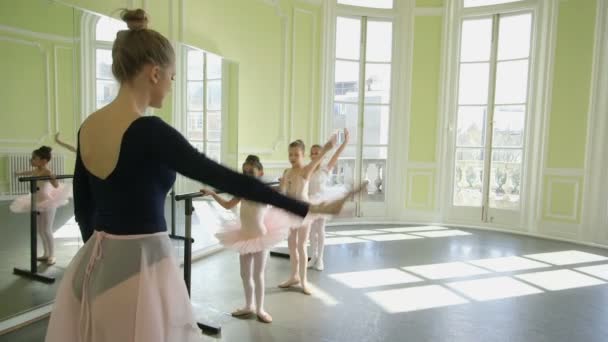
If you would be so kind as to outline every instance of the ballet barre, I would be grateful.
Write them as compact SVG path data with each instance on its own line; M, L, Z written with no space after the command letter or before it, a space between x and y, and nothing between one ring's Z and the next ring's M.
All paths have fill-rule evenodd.
M30 216L30 269L13 268L13 273L17 275L50 284L55 282L55 278L38 273L37 254L37 217L39 213L36 209L36 204L35 193L39 190L36 184L37 181L43 181L67 179L72 179L74 175L58 175L54 176L37 176L21 177L17 179L21 182L29 182L30 184L31 203Z

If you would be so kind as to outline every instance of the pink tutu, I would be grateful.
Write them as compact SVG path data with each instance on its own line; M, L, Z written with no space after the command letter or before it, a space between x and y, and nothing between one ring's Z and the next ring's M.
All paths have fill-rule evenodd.
M37 211L45 211L63 206L67 204L72 196L72 184L60 183L57 188L53 187L49 182L43 182L36 194L36 207ZM26 213L31 211L31 194L28 194L17 197L10 205L10 210L15 213Z
M349 191L345 186L341 185L337 185L335 186L327 186L323 187L321 191L317 193L311 194L309 196L309 202L313 204L319 204L323 202L332 201L338 200L345 196Z
M303 219L280 209L244 200L241 202L241 213L240 220L230 221L225 224L225 228L215 234L216 237L223 246L243 254L254 253L269 249L287 238L289 227L300 225Z

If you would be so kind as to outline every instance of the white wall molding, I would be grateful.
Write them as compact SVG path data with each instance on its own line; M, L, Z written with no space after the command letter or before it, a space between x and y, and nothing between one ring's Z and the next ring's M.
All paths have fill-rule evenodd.
M60 100L59 91L59 76L58 51L61 49L72 51L74 50L72 46L66 46L56 45L53 47L54 79L54 102L55 124L55 133L60 132L60 119L59 98ZM73 111L76 112L77 108L75 104L75 99L72 102ZM70 136L75 136L76 132L71 132Z
M312 18L312 23L311 38L312 48L310 51L310 56L311 72L309 76L310 86L310 111L308 114L309 118L307 126L307 142L312 145L313 141L313 124L315 113L317 110L314 105L315 95L315 75L317 50L316 47L317 25L317 17L313 11L297 7L294 6L292 16L292 38L291 71L291 86L290 109L290 119L289 142L295 139L293 130L295 106L294 103L296 83L296 79L295 75L296 69L296 57L297 41L296 37L297 19L297 14L300 13L308 15Z
M578 212L580 197L580 191L581 181L576 178L552 177L547 181L547 189L545 203L544 214L544 218L548 218L556 220L563 220L574 221L578 220ZM570 184L574 185L573 192L574 190L574 199L572 208L571 213L566 214L556 213L552 211L553 201L552 203L553 193L553 184Z
M432 210L433 206L435 182L434 178L434 170L417 170L407 169L407 184L406 188L407 196L407 203L406 201L407 208L427 210ZM414 176L424 176L428 177L428 181L430 186L430 193L427 194L427 202L417 202L413 200L413 195Z
M51 113L52 111L50 97L50 53L39 43L0 35L0 41L9 42L37 48L43 59L45 84L45 93L46 113L45 117L46 121L46 130L42 136L36 138L24 139L0 139L0 143L29 144L40 144L47 137L51 134L51 120L52 122Z
M595 33L595 40L593 58L591 87L588 120L585 163L585 181L583 197L582 220L584 238L608 242L608 231L597 227L608 227L608 195L605 188L599 185L605 183L604 177L608 171L608 155L605 147L608 143L608 99L605 95L608 91L608 66L605 62L608 56L608 0L598 0L597 7Z
M54 34L44 33L33 31L11 26L5 25L0 25L0 30L10 33L16 34L30 38L37 39L46 40L54 42L71 44L74 43L75 38L73 37L58 35Z
M585 175L585 170L581 168L545 168L543 172L544 175L556 176L573 177L581 177Z
M528 139L533 145L529 155L534 156L541 156L531 163L528 172L524 176L522 185L529 184L525 201L528 209L524 213L524 224L530 227L531 231L537 231L543 215L543 192L545 187L544 178L546 167L546 156L548 149L548 142L549 124L552 102L554 66L557 34L558 4L553 1L542 1L538 13L539 22L536 27L539 34L534 38L539 42L536 48L537 58L537 79L534 89L536 94L533 105L534 111L539 114L530 118Z

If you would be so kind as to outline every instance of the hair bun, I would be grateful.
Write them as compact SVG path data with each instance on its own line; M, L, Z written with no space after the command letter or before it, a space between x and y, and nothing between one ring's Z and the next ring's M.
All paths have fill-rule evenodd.
M148 23L148 17L146 12L142 9L137 9L131 10L127 9L123 9L120 15L121 19L125 22L130 30L140 30L147 29Z
M49 154L52 150L52 148L48 146L43 146L39 149L42 151L49 152Z
M246 159L246 162L260 162L260 160L258 156L256 155L248 155Z

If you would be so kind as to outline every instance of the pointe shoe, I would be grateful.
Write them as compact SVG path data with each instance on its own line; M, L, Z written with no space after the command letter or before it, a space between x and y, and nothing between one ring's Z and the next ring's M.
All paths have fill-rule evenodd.
M46 261L50 258L47 256L41 256L36 259L38 261Z
M300 282L300 280L296 278L292 278L278 285L279 288L289 288L293 286L298 285Z
M49 265L54 265L56 262L56 258L54 257L48 257L47 261L46 259L46 264Z
M314 269L318 271L323 271L324 269L324 265L323 260L319 259L316 264L315 263Z
M261 311L257 313L257 317L260 322L267 323L271 323L273 320L271 315L266 312L262 311Z
M230 314L234 317L244 317L252 315L254 311L252 310L254 309L246 308L242 308L234 311Z
M336 215L341 212L344 205L349 198L359 193L367 188L369 182L365 181L359 186L350 191L340 199L335 201L323 202L317 205L310 205L310 212L314 214Z

